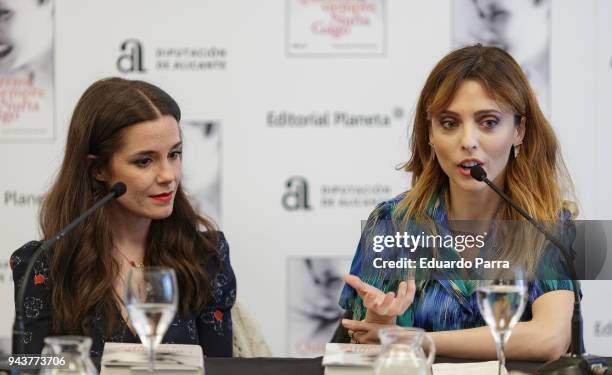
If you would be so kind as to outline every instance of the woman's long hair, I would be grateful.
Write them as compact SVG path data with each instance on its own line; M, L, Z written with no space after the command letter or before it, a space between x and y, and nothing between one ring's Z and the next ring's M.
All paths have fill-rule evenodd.
M168 114L179 122L181 115L178 105L166 92L146 82L116 78L98 80L88 88L78 102L70 123L64 158L56 180L44 200L40 212L40 223L44 239L48 239L73 220L107 193L108 186L94 179L90 172L94 168L105 166L113 154L121 145L123 129L138 123L155 120ZM114 246L108 208L102 208L64 238L57 242L49 253L53 328L56 332L90 335L95 317L101 312L106 316L106 332L110 333L117 327L118 305L120 299L115 293L114 286L120 267L112 252ZM210 296L213 275L204 270L216 270L218 236L212 223L196 213L179 184L176 192L172 214L167 219L153 220L148 235L144 263L148 265L168 266L175 270L180 291L179 311L183 314L202 309ZM204 235L199 229L205 229Z
M395 211L395 218L402 217L404 226L407 220L430 221L430 203L438 194L449 208L449 185L448 178L432 154L434 150L429 146L429 130L432 125L432 118L448 107L460 85L468 79L480 83L486 92L502 106L525 118L525 134L518 158L510 157L505 172L504 191L533 217L539 220L557 220L561 211L567 208L574 217L577 213L577 206L565 198L575 200L573 186L560 153L559 144L553 130L540 109L534 94L521 68L509 54L499 48L476 45L458 49L445 56L434 68L426 80L417 104L410 143L412 154L404 169L412 174L412 187ZM496 219L507 220L525 220L511 206L504 204ZM525 261L534 261L533 257Z

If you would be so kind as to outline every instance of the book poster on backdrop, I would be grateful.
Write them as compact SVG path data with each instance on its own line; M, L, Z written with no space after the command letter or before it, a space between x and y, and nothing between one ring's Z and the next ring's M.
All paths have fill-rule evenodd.
M327 55L331 56L346 55L384 55L386 46L385 39L385 12L386 0L364 0L360 1L348 0L286 0L286 42L287 54L296 56L305 55Z
M53 0L5 0L0 5L0 142L7 141L11 142L50 141L54 136L54 6Z
M204 215L220 225L220 154L221 146L220 125L219 121L195 120L183 120L180 125L183 137L183 159L182 163L183 169L182 182L194 206L200 214Z
M502 48L513 56L521 66L534 90L544 114L550 115L550 70L551 2L547 0L536 1L530 0L507 1L499 0L458 0L453 3L452 21L453 45L456 48L471 44L478 43L488 46L496 46Z
M344 312L338 304L339 297L344 284L343 275L349 271L351 260L347 257L304 257L302 258L290 258L287 263L288 307L288 319L287 334L289 355L299 357L314 357L323 355L325 351L325 345L330 341Z

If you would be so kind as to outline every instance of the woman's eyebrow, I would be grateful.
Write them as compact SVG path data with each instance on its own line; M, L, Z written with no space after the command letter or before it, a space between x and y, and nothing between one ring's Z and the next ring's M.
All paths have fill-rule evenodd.
M503 113L498 110L493 109L489 109L487 110L483 110L475 112L475 116L481 116L490 114L494 114L499 116L503 115L501 114Z
M494 114L500 116L503 114L499 110L493 109L486 109L484 110L480 110L474 113L474 116L477 117L489 114ZM443 110L437 115L438 117L446 115L447 115L459 117L461 116L457 113L453 111L449 110Z
M448 110L443 110L436 116L439 117L447 115L450 116L460 117L458 113Z
M158 153L158 151L152 150L143 150L132 154L131 156L139 156L154 155ZM171 150L173 150L181 147L182 145L182 141L179 141L171 147Z

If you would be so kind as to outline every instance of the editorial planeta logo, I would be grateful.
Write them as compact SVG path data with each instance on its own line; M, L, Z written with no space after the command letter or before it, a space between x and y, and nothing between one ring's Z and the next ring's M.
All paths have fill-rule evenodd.
M16 190L7 190L2 193L2 204L6 207L17 207L36 206L40 205L43 199L43 194L29 194L20 192Z
M352 183L326 183L317 185L315 190L319 193L317 202L320 209L343 209L366 208L372 208L377 204L391 197L392 191L391 186L375 183L358 184ZM302 176L292 176L285 181L284 185L285 191L281 198L281 203L284 209L291 212L302 211L312 211L314 207L311 202L311 193L310 195L311 184L307 178Z
M227 49L215 46L198 47L182 46L155 46L153 55L149 54L147 58L153 59L152 65L155 71L206 71L225 70L227 65ZM119 56L116 62L117 70L122 73L146 73L144 43L138 39L130 38L120 43L119 48Z
M396 107L387 112L380 112L358 113L340 110L327 110L304 112L296 112L284 110L276 111L271 110L266 112L266 126L270 128L348 128L352 129L357 128L389 128L396 124L404 124L404 110L400 107Z

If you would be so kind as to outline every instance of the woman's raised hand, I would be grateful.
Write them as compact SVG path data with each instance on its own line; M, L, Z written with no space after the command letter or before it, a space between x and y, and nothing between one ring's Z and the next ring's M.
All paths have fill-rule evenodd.
M356 290L367 310L365 321L384 324L394 324L397 316L403 314L410 306L413 302L416 288L414 280L402 281L398 287L397 294L392 291L385 293L379 289L362 281L359 277L352 275L344 275L345 282Z

